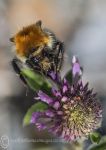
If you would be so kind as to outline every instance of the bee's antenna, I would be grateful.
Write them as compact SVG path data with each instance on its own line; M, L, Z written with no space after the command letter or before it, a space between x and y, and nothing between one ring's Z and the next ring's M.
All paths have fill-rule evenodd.
M40 20L36 22L36 26L37 26L41 27L42 23L42 21Z
M14 37L11 37L9 40L12 42L14 42Z

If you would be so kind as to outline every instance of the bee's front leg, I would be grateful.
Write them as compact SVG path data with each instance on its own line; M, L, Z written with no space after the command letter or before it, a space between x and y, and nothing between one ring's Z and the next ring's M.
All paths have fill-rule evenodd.
M12 63L13 68L16 73L20 78L24 84L26 86L27 86L27 82L23 75L21 74L21 70L19 66L20 61L16 58L14 58L11 63Z

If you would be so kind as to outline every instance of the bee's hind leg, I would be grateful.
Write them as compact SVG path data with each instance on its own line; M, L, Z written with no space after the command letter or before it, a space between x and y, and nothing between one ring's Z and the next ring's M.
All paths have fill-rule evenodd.
M58 43L57 41L57 47L56 47L58 52L57 55L56 59L55 60L56 68L56 72L59 72L61 68L63 60L64 48L64 44L63 43L59 41Z
M23 82L25 86L27 86L27 82L23 75L21 74L21 70L19 66L19 62L21 62L16 58L14 58L11 63L12 63L13 68L16 73L22 81Z

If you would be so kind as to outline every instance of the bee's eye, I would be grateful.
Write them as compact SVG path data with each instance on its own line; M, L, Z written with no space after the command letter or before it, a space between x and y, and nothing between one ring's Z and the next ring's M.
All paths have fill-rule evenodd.
M33 52L36 51L36 48L31 48L32 53Z
M31 48L31 50L32 52L37 51L39 47L38 46L36 47Z

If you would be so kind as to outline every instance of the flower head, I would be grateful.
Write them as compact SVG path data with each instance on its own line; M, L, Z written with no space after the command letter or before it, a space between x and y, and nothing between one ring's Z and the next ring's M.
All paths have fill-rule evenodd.
M48 104L48 108L46 111L40 112L34 112L32 116L31 123L34 123L37 127L39 129L46 129L48 130L57 136L68 141L70 141L78 139L78 138L87 136L88 134L100 126L102 118L102 111L100 103L97 101L96 94L92 92L94 91L89 89L88 88L88 82L84 85L82 82L81 78L82 72L78 59L75 57L73 57L72 64L72 75L73 81L71 85L69 83L65 78L61 81L59 88L54 88L54 86L51 90L52 94L52 96L48 96L47 94L42 91L38 91L38 96L41 101Z

